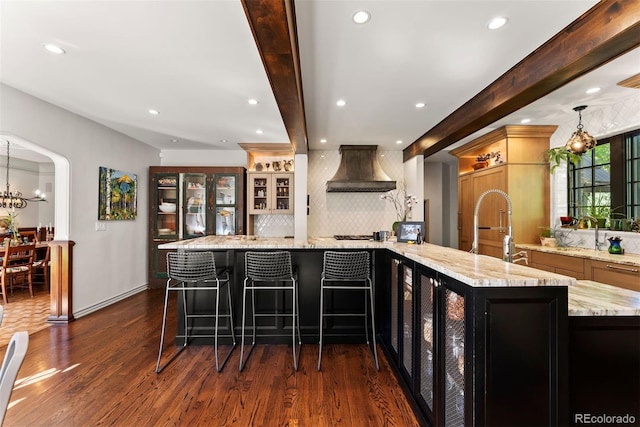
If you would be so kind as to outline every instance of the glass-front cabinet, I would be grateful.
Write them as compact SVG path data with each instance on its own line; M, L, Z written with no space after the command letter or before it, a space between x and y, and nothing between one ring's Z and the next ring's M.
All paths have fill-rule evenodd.
M238 191L236 175L216 175L214 179L215 191L215 222L214 229L216 235L231 235L236 234L238 213L237 204Z
M149 221L150 229L149 280L151 286L163 286L166 279L166 251L158 250L158 245L171 241L201 237L207 235L232 235L245 233L244 217L246 196L244 189L245 183L245 169L238 167L205 168L201 167L160 167L150 167L149 177L150 187L150 214Z
M293 214L293 173L275 173L263 172L261 173L249 173L249 214Z
M153 182L153 204L152 215L153 219L152 224L152 233L155 238L162 238L175 240L179 234L178 223L178 212L177 210L179 174L174 173L172 174L158 174Z

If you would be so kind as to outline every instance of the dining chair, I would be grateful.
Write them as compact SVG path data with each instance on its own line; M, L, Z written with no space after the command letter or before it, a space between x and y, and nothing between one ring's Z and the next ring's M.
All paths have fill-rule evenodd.
M3 297L4 303L8 304L7 291L8 285L13 293L13 287L28 288L31 297L33 297L32 270L33 262L35 251L35 244L29 244L27 245L5 246L3 263L0 269L0 285ZM18 278L22 280L19 282L15 280Z
M39 258L38 256L41 255L42 248L36 250L34 257L34 261L32 267L32 285L38 285L43 284L46 291L50 290L50 246L47 246L44 253L44 257Z
M7 409L14 387L18 372L25 358L29 341L29 336L27 331L20 331L13 334L6 351L0 372L0 424L2 426Z

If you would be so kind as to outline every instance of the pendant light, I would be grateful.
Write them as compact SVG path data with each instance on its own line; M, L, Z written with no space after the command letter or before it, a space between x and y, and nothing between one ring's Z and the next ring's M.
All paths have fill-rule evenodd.
M20 209L27 207L28 202L37 202L46 201L44 192L43 194L38 190L36 190L35 197L29 198L22 197L22 193L18 191L12 192L10 188L9 180L10 158L10 142L6 141L7 146L6 163L6 189L4 192L0 192L0 208L13 209L15 208Z
M581 112L588 107L584 105L582 106L578 106L573 108L574 111L578 112L579 116L579 122L576 130L570 137L565 146L566 149L573 154L581 155L594 148L597 143L596 139L583 129L583 126L581 120Z

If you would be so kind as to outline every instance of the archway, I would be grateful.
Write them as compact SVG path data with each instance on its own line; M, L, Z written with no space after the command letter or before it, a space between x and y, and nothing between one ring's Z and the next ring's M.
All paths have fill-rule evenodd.
M3 139L50 158L54 164L55 169L54 184L55 197L54 204L54 226L55 232L54 241L50 243L51 247L51 268L50 315L48 321L52 323L65 323L73 319L72 312L72 259L70 251L74 243L69 239L70 223L70 165L68 160L63 156L48 149L10 133L0 132Z

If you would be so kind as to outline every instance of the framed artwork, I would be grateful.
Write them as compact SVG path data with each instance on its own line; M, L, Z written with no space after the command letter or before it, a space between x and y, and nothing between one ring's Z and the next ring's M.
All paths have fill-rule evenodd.
M397 229L397 242L403 242L416 241L417 235L420 231L421 236L425 237L425 222L421 221L406 221L404 222L399 222Z
M99 207L98 220L135 220L137 215L137 178L135 174L99 166Z

